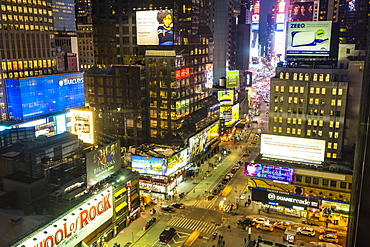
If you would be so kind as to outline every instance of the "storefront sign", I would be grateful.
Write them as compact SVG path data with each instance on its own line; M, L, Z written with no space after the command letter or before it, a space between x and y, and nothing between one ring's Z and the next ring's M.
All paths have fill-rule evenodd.
M286 192L270 190L261 188L253 187L249 187L252 191L252 200L262 202L268 204L279 206L284 206L290 208L298 208L296 207L303 208L305 211L308 207L313 208L319 208L319 200L312 198L293 194Z
M79 205L74 209L59 217L33 234L22 240L13 246L21 247L24 246L34 246L61 247L76 246L79 242L85 238L113 216L113 203L112 188L110 187L107 189L100 192L83 203Z

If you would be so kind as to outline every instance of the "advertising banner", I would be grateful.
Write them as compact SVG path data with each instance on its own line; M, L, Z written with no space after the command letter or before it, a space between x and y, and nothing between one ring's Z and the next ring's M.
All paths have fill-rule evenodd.
M115 142L93 151L86 154L87 183L88 187L92 186L100 181L105 178L114 173L121 168L120 141L115 141Z
M332 21L316 21L312 22L288 22L288 31L287 54L289 56L329 56L330 54L331 33L332 25Z
M239 85L239 71L237 70L233 71L227 71L227 78L226 87L229 88L238 87Z
M252 201L259 201L268 204L276 206L282 206L290 208L294 208L298 207L306 210L308 207L313 208L319 208L320 204L320 200L315 198L303 196L286 192L267 189L254 187L249 187L252 191Z
M71 133L77 135L79 139L86 143L94 143L94 139L93 118L93 113L90 111L71 110L70 112L71 120Z
M188 148L179 152L167 159L167 170L166 175L169 175L178 170L189 164L190 157Z
M112 218L113 214L113 202L112 187L109 187L86 200L84 202L55 219L40 229L19 242L15 246L19 247L26 246L42 246L65 247L76 246L84 239L106 222Z
M300 21L313 21L314 14L313 16L314 10L314 2L294 2L292 5L291 15L291 19L293 22Z
M260 153L265 157L275 158L287 160L308 162L315 163L320 163L324 161L325 153L325 140L321 140L304 138L291 137L274 135L262 134L261 137L261 148Z
M189 139L189 152L191 156L191 157L195 157L196 155L206 151L210 144L211 144L219 138L219 126L218 122L217 122L209 126L200 132L190 138Z
M220 103L220 105L233 105L234 101L234 91L228 90L230 91L218 91L218 100Z
M239 115L239 110L240 106L239 108L239 103L233 106L232 107L232 121L233 123L239 120L240 114Z
M167 168L166 159L164 158L159 158L144 156L136 156L132 155L132 169L133 171L137 171L141 174L158 175L166 176Z
M283 181L288 182L292 182L293 180L293 170L292 168L288 168L258 164L250 163L246 163L245 166L244 174L248 176L251 176L261 178Z
M148 11L137 11L136 14L137 40L137 45L173 45L174 40L173 27L173 17L172 10L152 10Z

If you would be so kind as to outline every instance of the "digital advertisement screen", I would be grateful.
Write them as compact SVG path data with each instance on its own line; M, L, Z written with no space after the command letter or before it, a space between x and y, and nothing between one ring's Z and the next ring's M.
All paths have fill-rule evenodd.
M213 64L209 63L210 64L206 64L206 69L204 71L205 76L206 80L205 87L208 88L213 88Z
M298 161L310 162L315 163L320 163L324 161L325 153L325 145L326 141L322 140L303 138L291 137L274 135L262 134L261 137L261 149L260 153L265 157L275 158L287 160Z
M288 22L288 31L287 54L289 56L329 56L330 54L331 31L332 27L332 21L316 21L312 22Z
M179 152L167 159L167 170L166 175L169 175L185 166L189 164L190 157L188 148Z
M218 121L195 135L189 138L189 152L191 156L192 157L197 156L196 155L206 151L210 144L211 144L219 138L219 125Z
M294 2L292 5L291 15L291 19L293 22L300 21L313 21L314 13L314 2Z
M144 156L136 156L132 155L132 169L133 171L137 171L141 174L158 175L166 176L167 168L166 159L164 158L159 158Z
M174 45L173 20L173 15L172 10L151 10L149 11L137 11L136 14L137 40L137 45Z
M218 100L220 103L220 105L233 105L234 101L234 91L228 90L230 91L218 91Z
M71 110L70 112L71 124L71 133L75 134L77 135L79 139L86 143L94 143L94 139L93 118L93 113L90 111L85 111Z
M239 120L240 115L239 110L239 103L233 106L232 107L232 122L234 123Z
M90 187L112 174L121 168L120 141L115 141L115 142L88 153L86 155L87 182L88 187Z
M71 74L65 74L27 78L17 79L5 79L7 103L8 107L9 117L13 119L27 119L74 108L84 106L85 102L84 93L84 82L83 73L75 73Z
M233 71L227 71L227 79L226 86L227 88L238 87L239 85L239 71L237 70Z
M250 176L275 180L283 181L288 182L292 182L293 180L293 170L292 168L288 168L258 164L250 163L246 163L245 165L245 169L244 174Z

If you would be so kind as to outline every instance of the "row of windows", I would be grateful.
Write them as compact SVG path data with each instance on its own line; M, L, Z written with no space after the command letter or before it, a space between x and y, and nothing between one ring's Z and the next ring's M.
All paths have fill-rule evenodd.
M309 104L321 105L325 105L325 99L313 98L309 98ZM288 103L291 104L293 103L298 104L302 104L304 103L304 99L303 98L293 97L288 97ZM333 106L342 106L342 102L344 102L340 99L331 99L330 101L330 105ZM277 103L283 103L284 101L284 96L274 96L274 102Z
M5 24L1 25L0 23L0 29L9 30L31 30L48 31L52 31L53 29L53 27L50 27L46 25L22 25L14 24L16 25L10 24Z
M320 94L325 95L328 89L327 88L317 87L310 87L310 94ZM288 92L291 93L299 93L303 94L305 90L305 87L291 86L288 87ZM332 88L331 91L331 95L343 95L343 89ZM279 85L275 86L275 92L285 92L285 86L277 86Z
M325 110L321 109L308 109L307 115L319 116L317 115L324 116L325 114ZM303 109L302 107L296 108L288 107L287 109L287 113L299 114L303 114ZM333 116L340 117L341 113L342 112L338 111L330 110L329 112L329 116L335 117ZM282 107L274 106L273 111L276 112L282 113L284 112L284 108Z
M298 128L291 128L287 127L285 131L286 134L301 135L302 133L302 129ZM306 135L309 136L317 136L322 137L323 135L323 131L319 130L312 130L308 129L307 131L306 129ZM271 130L275 133L283 133L283 127L275 126L273 126ZM328 133L328 137L338 139L339 137L339 132L335 132L329 131Z
M307 125L311 126L318 126L323 127L324 125L324 121L322 120L317 120L307 119ZM298 118L287 118L286 122L289 124L296 124L301 125L302 123L302 119ZM329 127L333 127L338 128L340 127L340 122L334 121L329 121ZM281 117L273 117L273 121L276 122L282 123L283 122L283 118Z
M341 189L351 189L351 183L344 182L340 181L332 180L320 178L307 176L304 176L304 183L318 185L326 186L335 187L339 186ZM303 182L303 176L301 175L295 175L295 181L299 182ZM321 179L321 184L320 182Z
M1 8L3 12L11 12L22 13L39 14L45 14L43 15L49 14L49 16L52 16L51 11L48 11L44 8L35 8L24 6L18 6L12 5L14 6L8 5L4 5L2 4ZM45 5L43 6L46 6L46 2Z
M288 79L304 81L311 81L309 80L316 81L324 81L329 82L331 77L331 75L329 74L319 74L315 73L311 75L310 73L292 73L292 74L288 72L280 72L279 77L281 79Z
M13 74L12 72L6 73L1 73L0 75L0 79L7 79L28 77L39 76L45 74L52 74L52 69L45 69L41 70L29 70L31 71L26 70L18 72L14 72Z
M9 2L21 4L23 3L24 4L30 4L46 6L46 1L36 0L7 0L7 2Z
M47 60L35 60L23 61L3 62L1 63L2 69L3 71L12 70L21 70L30 68L31 69L36 68L40 68L51 67L53 63L53 67L54 66L56 65L56 61L54 60L49 59Z

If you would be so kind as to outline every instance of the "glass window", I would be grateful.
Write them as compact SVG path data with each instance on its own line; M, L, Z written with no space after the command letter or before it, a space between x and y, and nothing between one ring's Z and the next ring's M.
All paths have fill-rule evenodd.
M293 119L292 123L295 124L296 124L296 120L298 119L294 118Z
M298 73L293 73L293 80L297 80L298 78Z
M352 185L352 183L348 183L348 189L351 189Z
M316 92L314 93L319 94L320 94L321 88L316 88Z
M321 90L321 94L326 94L326 88L322 88Z
M343 93L343 89L338 89L338 95L342 95Z
M326 82L329 82L330 80L330 74L326 74L325 79Z
M288 97L288 103L292 103L293 101L293 97Z
M296 133L296 128L292 128L292 134L295 135Z
M277 122L277 117L273 117L273 122Z
M275 92L279 92L279 86L275 86Z
M338 138L339 137L339 133L338 132L334 132L334 138Z
M282 127L278 127L278 133L282 133Z
M284 118L280 117L279 118L279 123L282 123L282 119Z
M301 80L302 82L303 78L303 73L299 73L299 80Z
M309 98L309 104L313 104L314 100L313 98Z
M334 88L332 90L332 95L336 95L337 94L337 90L338 89Z
M317 120L313 120L313 126L317 126L317 122L319 122Z
M314 87L310 87L310 94L314 94L315 88Z
M342 106L342 100L337 100L337 106Z
M277 132L277 127L275 125L273 128L273 132Z
M329 123L329 127L333 127L334 125L334 121L330 121Z
M348 183L344 182L340 182L340 188L346 189L347 185L346 184Z
M319 184L319 178L313 178L313 184L317 184L315 185Z
M333 180L330 181L330 186L332 187L336 187L337 181Z
M311 177L307 176L305 178L305 183L311 183Z
M333 143L333 149L337 149L338 147L338 143Z
M333 99L331 101L331 106L335 106L336 105L336 101L337 100Z
M327 186L328 186L329 182L329 180L327 179L323 179L322 181L322 185Z
M298 93L299 91L299 87L294 87L294 93Z
M318 131L318 136L322 137L323 133L323 131Z
M329 158L331 158L331 153L327 153L326 157Z
M300 93L304 93L304 87L300 87Z
M301 135L301 129L297 129L297 135Z
M299 125L302 124L302 119L298 119L298 123Z
M311 136L311 130L307 130L307 136Z
M307 125L312 125L312 120L310 119L307 120Z
M298 102L298 97L294 97L294 101L293 101L296 105Z
M296 175L296 179L294 179L298 182L302 182L302 176L300 175Z
M313 75L313 81L317 81L318 77L318 76L315 72Z
M280 88L280 92L284 92L285 88L286 87L282 86Z
M287 128L286 131L287 134L290 134L291 130L290 128Z
M315 99L315 105L319 105L320 99L316 98Z
M279 77L280 79L284 79L284 73L282 72L280 72Z
M289 92L292 93L293 91L293 86L289 86Z
M309 73L306 73L305 75L305 79L303 80L308 81L310 77Z
M340 124L339 122L335 122L335 128L339 128Z
M291 118L287 118L287 123L290 124L291 122Z
M289 79L289 73L287 71L285 74L285 79Z
M319 81L324 81L324 74L320 74L319 77Z

